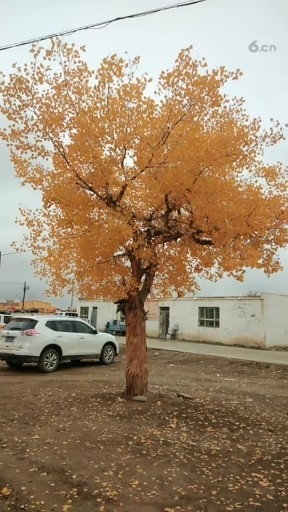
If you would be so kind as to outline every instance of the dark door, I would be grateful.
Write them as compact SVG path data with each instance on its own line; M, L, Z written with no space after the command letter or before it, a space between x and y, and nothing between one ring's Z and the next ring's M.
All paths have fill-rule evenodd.
M91 325L95 328L97 328L97 307L92 307L91 320Z
M165 338L166 340L166 336L168 332L169 326L169 307L160 307L159 322L159 337L163 339Z

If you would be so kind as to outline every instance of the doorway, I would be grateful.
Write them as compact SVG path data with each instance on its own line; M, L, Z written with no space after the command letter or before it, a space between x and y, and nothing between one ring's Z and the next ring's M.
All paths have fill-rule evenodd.
M170 307L160 307L159 316L159 337L162 339L166 339L166 336L168 332L169 326Z
M96 307L92 307L91 318L91 325L95 328L97 328L97 318L98 308Z

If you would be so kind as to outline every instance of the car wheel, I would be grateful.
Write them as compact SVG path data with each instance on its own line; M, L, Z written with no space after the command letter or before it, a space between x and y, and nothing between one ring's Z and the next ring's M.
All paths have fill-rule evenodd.
M111 334L115 336L116 336L117 332L118 331L114 330L110 332L112 333Z
M6 363L9 367L14 368L16 369L21 367L23 364L22 362L10 360L6 360Z
M38 364L38 368L43 372L48 373L56 371L59 365L60 359L59 354L57 350L53 348L49 348L45 350L44 350L41 355Z
M100 357L100 363L106 365L108 365L112 363L115 357L116 353L115 349L113 345L108 343L109 344L104 345Z

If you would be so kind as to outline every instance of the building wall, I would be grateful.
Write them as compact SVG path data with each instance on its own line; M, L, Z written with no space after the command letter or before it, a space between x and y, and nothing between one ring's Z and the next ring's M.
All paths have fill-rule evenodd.
M288 347L288 296L268 293L261 294L264 300L263 317L264 315L264 323L266 334L266 348L275 347Z
M91 323L91 315L93 307L97 307L97 328L101 331L105 330L105 326L107 321L118 318L119 314L116 313L117 306L111 302L101 301L85 301L79 300L76 306L77 312L80 317L80 311L81 307L88 307L88 322Z
M223 298L207 298L179 299L163 301L159 301L159 307L169 307L170 311L170 316L169 327L177 325L178 329L176 335L176 339L180 339L192 341L209 342L231 345L239 345L265 348L265 330L263 322L263 309L262 304L263 300L259 297L227 297ZM205 327L199 326L199 307L219 307L220 311L220 323L219 327ZM157 317L152 318L148 318L146 325L147 336L159 337L159 322L160 318L158 313Z
M53 313L55 312L57 308L50 303L48 302L37 300L25 300L25 305L24 303L25 310L32 309L39 309L40 312L47 313ZM20 302L10 302L0 303L0 309L3 310L22 310L22 301Z
M175 339L251 347L268 348L275 346L288 347L288 296L264 293L260 296L244 297L235 297L183 298L158 301L154 300L146 303L145 307L147 311L146 331L148 337L159 337L160 331L160 307L169 308L169 327L178 326ZM104 330L107 320L119 318L119 314L116 314L116 304L102 301L79 301L76 309L79 315L81 305L89 307L89 320L91 316L92 306L97 306L98 310L97 320L97 326L100 330ZM220 327L205 327L199 326L199 307L220 307Z

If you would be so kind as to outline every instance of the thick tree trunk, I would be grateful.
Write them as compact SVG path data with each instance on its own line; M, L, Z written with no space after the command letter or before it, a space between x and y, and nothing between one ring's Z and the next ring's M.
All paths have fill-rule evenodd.
M125 305L126 329L126 356L127 360L126 367L126 396L131 398L135 396L146 394L148 385L148 367L147 354L144 304L138 296L128 299Z

